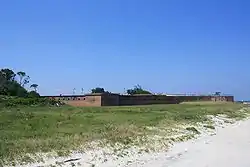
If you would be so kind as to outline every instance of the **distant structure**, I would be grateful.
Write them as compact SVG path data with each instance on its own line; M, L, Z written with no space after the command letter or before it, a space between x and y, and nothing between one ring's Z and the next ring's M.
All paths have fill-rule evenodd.
M161 104L177 104L182 102L199 101L213 101L224 102L222 101L229 102L234 102L234 96L202 95L184 95L180 94L174 95L154 95L150 94L130 95L125 95L110 93L92 93L94 94L76 95L71 95L49 96L41 96L44 97L48 97L48 98L57 100L62 101L69 105L76 106L114 106L135 105L140 105Z

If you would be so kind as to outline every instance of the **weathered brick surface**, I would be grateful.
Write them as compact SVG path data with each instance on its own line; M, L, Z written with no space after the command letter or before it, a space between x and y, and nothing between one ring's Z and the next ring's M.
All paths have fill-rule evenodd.
M85 96L87 97L77 98L77 100L65 100L62 102L64 102L69 105L76 106L101 106L101 96Z
M140 105L159 104L177 104L181 102L192 101L224 101L233 102L235 97L231 96L176 96L154 95L136 95L132 96L128 95L110 94L105 93L103 94L92 94L84 95L62 96L49 96L49 98L51 98L59 100L64 102L67 104L74 106L109 106L130 105Z
M120 96L119 104L122 105L140 105L157 104L174 104L178 103L178 102L177 98L173 96L155 95L134 95L136 96L122 95L124 96Z

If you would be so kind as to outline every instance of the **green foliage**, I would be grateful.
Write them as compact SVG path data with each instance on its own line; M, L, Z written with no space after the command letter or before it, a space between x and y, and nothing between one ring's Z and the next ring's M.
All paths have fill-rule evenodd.
M19 85L17 82L13 81L14 82L10 82L7 86L8 86L8 95L11 96L26 97L27 97L28 93L26 89Z
M105 93L105 92L104 88L97 87L93 89L92 88L91 93Z
M152 93L146 90L142 89L143 88L139 85L136 85L133 89L129 89L127 90L127 94L131 95L140 94L152 94Z
M215 95L216 96L220 96L221 94L221 92L215 92L214 96Z
M1 69L0 72L0 108L6 107L25 106L36 106L53 105L60 104L62 103L55 100L51 100L47 98L40 98L40 96L38 92L37 94L37 90L38 84L33 84L29 86L34 89L34 91L32 91L28 92L24 87L25 85L29 83L29 81L30 77L24 72L23 71L17 72L17 74L15 74L15 72L10 69ZM16 76L20 77L16 81Z
M23 86L29 83L29 81L30 77L26 75L26 73L22 71L18 71L20 72L17 72L17 74L19 77L19 83L22 87Z
M23 97L15 97L1 96L0 99L0 106L3 107L8 107L25 106L38 106L55 105L56 103L60 103L58 101L49 99L47 98L31 97L21 98ZM34 93L36 93L35 91Z
M38 84L33 84L29 86L31 87L29 88L34 88L35 93L37 90Z
M18 72L17 74L19 77L19 82L15 80L16 74L10 69L1 69L0 72L0 95L13 96L24 97L28 97L29 93L27 91L24 87L28 82L29 84L29 76L27 76L25 72ZM32 84L35 91L36 91L38 85L36 84ZM33 93L32 94L33 96Z
M0 95L15 96L23 97L27 97L28 93L26 89L24 88L19 84L15 81L13 81L3 80L0 84Z
M12 70L8 69L1 69L0 74L1 72L2 77L6 79L8 81L13 81L14 80L16 75Z
M36 98L40 97L40 94L35 91L31 91L28 93L28 97L31 98Z

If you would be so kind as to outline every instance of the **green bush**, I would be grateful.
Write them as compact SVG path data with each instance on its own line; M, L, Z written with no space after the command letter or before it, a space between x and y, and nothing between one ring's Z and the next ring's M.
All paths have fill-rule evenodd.
M35 91L31 91L28 93L28 97L31 98L36 98L40 97L39 93L38 93Z
M63 104L56 100L45 98L34 97L34 98L29 97L25 98L15 97L1 96L0 99L0 106L2 107L6 107L23 106L39 106L52 105L56 105L57 103L61 105L61 104Z

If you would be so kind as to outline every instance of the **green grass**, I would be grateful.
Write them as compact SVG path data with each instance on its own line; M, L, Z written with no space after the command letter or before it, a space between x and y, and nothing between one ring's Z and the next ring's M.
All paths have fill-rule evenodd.
M111 143L116 142L120 142L126 144L133 142L133 138L150 133L146 130L145 126L166 127L170 127L181 123L192 123L206 121L205 115L210 115L225 114L233 118L242 118L245 116L238 111L243 105L230 103L184 103L186 104L162 105L132 106L116 107L87 107L83 108L63 106L65 107L46 107L12 108L4 108L0 109L0 160L10 160L14 158L27 158L24 153L47 152L54 150L61 155L72 149L79 149L80 146L90 141L101 139L105 139Z

